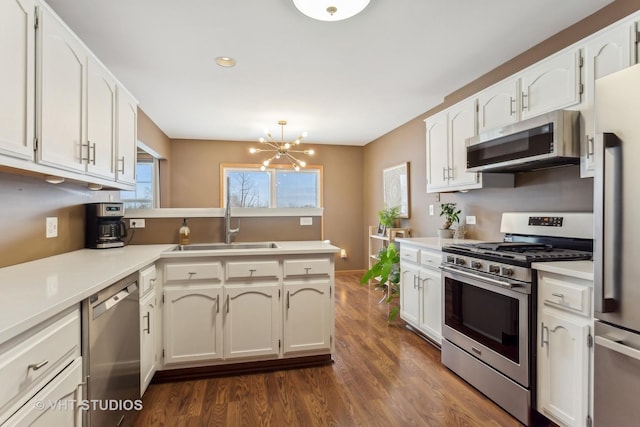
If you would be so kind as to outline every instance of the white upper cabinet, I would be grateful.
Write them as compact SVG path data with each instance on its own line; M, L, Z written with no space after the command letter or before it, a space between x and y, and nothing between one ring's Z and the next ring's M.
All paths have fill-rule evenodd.
M584 46L585 57L584 64L585 91L584 100L580 110L582 115L584 131L581 137L581 161L580 166L581 177L588 177L593 176L595 167L594 154L595 118L593 113L594 101L597 96L595 92L595 80L630 66L633 62L632 44L633 26L630 22L622 25L617 25L612 28L608 28L593 37L588 38Z
M478 130L480 133L484 131L505 126L516 122L520 119L519 104L519 79L515 78L510 78L482 91L478 96Z
M38 140L37 159L40 163L77 172L84 172L85 166L82 155L84 139L83 128L84 117L85 83L87 52L84 47L59 18L41 4L38 8L39 17L38 36L37 72L38 88L37 134Z
M521 119L531 118L553 110L566 108L580 103L581 87L580 69L581 53L579 49L569 49L545 59L527 69L520 74L521 94L520 106L521 110Z
M425 120L426 130L426 156L427 192L431 192L440 189L446 189L448 186L447 174L448 168L448 133L447 112L443 111L430 117Z
M114 160L115 156L115 125L116 103L116 82L109 72L90 54L87 61L87 132L86 141L83 145L83 155L87 166L86 170L89 174L111 179L115 178Z
M135 170L137 151L137 101L125 90L121 87L118 87L117 94L117 146L116 157L116 177L118 181L127 184L135 184L136 180Z
M3 18L3 23L0 27L0 56L2 64L0 83L0 154L27 159L33 159L34 81L34 69L35 46L34 39L34 15L35 5L33 0L9 0L0 2L0 14Z
M449 168L448 178L450 187L463 189L477 186L480 182L479 174L475 172L466 172L466 139L475 136L477 127L476 114L476 99L470 99L459 103L448 110L449 141Z

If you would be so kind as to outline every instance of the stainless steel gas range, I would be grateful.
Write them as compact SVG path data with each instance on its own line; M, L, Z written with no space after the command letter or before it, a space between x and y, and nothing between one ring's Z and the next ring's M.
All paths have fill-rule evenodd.
M506 410L525 425L531 425L535 404L535 345L537 300L536 275L530 266L534 262L591 259L593 244L593 215L589 213L503 213L500 232L505 233L502 242L469 244L454 244L443 247L442 276L444 293L442 363Z

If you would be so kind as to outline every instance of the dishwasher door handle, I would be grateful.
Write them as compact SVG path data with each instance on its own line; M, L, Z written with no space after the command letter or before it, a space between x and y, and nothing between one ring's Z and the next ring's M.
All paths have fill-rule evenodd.
M93 307L93 319L96 319L103 314L112 309L118 304L124 300L138 289L136 282L127 286L117 293L106 300L98 304Z

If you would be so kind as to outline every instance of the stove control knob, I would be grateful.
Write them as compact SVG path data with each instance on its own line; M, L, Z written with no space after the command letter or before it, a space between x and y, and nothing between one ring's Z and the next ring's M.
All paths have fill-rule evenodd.
M478 261L472 261L471 263L471 267L477 269L481 269L482 267L482 263Z
M456 257L455 259L455 263L456 265L460 265L464 266L466 263L465 259Z
M499 274L500 272L500 266L496 265L490 265L489 267L489 271L490 273Z
M513 276L514 272L512 268L506 267L502 267L501 270L501 274L505 276Z
M450 255L449 254L446 258L446 262L449 263L454 263L455 257Z

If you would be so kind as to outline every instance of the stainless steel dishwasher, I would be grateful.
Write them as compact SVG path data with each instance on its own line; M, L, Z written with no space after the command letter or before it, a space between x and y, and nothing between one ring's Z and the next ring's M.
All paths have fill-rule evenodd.
M140 385L140 347L138 274L134 273L86 299L82 305L82 343L84 370L86 382L85 411L85 426L93 427L130 425L134 421L137 414Z

